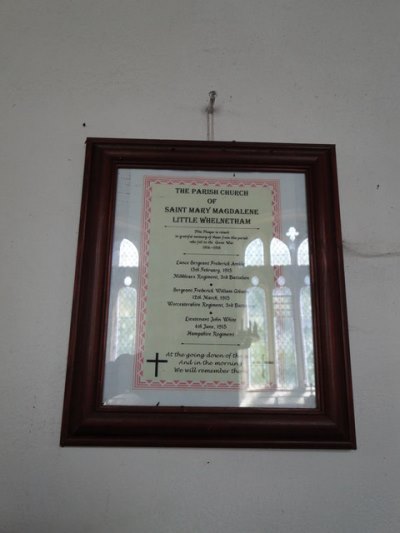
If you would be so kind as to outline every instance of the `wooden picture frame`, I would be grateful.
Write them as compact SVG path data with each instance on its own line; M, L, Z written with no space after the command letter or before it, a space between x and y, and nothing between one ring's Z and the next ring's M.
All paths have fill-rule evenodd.
M61 446L146 446L324 448L352 449L356 446L347 323L335 148L331 145L286 144L231 142L141 140L89 138L86 143L86 156L61 439ZM268 343L274 355L265 364L278 365L281 370L271 370L265 386L259 386L260 372L255 369L250 378L249 347L239 343L237 350L216 352L222 365L237 364L243 349L247 358L245 363L248 394L235 405L233 390L241 387L226 369L227 378L188 379L186 372L180 381L173 373L178 370L177 354L189 356L193 373L207 355L201 347L192 352L167 351L166 331L159 333L157 325L160 317L152 319L156 295L148 292L165 269L157 270L159 263L168 263L169 245L174 246L178 230L156 240L167 219L177 224L200 225L208 221L233 225L224 232L230 238L240 224L254 221L236 213L255 214L258 223L268 226L266 233L277 242L278 215L275 210L287 201L286 223L279 228L289 250L295 240L298 227L291 226L291 217L296 216L307 235L307 262L298 259L297 271L310 280L311 292L308 339L312 344L312 378L306 380L304 367L300 377L285 377L285 362L278 361L277 330L279 295L290 295L290 290L272 293ZM106 393L110 374L106 362L110 348L114 280L117 270L129 284L132 278L115 266L116 218L124 201L123 176L128 176L132 191L135 178L145 197L140 226L140 261L150 258L138 271L143 297L138 304L144 314L145 341L150 347L154 337L160 345L153 357L137 355L134 372L138 391L147 387L139 403L119 401L120 396ZM173 305L190 305L184 293L205 292L203 279L183 285L164 277L161 300L171 299L172 284L178 295ZM220 251L230 252L233 248L219 249L218 238L224 233L216 228L208 246L181 234L182 243L217 256L196 265L224 264L218 258ZM228 218L173 218L175 212L205 213L217 200L208 200L213 191L221 207L219 213L235 213ZM286 283L282 272L290 272L290 268L270 259L267 270L276 291ZM161 317L171 314L172 325L182 316L195 321L214 321L216 317L183 314L164 306ZM242 335L249 333L259 340L256 321L246 318L243 324L232 318ZM292 328L290 316L285 327L304 336L303 315ZM214 278L227 294L235 292L218 272ZM243 259L240 268L261 269L256 259ZM217 306L241 306L237 303L226 303L209 287ZM271 198L271 206L266 214L251 206L267 204L262 198ZM304 208L292 209L285 196L295 203L304 196ZM175 199L181 208L167 208L165 195ZM176 357L167 377L162 377L170 361L168 356ZM184 345L184 333L177 333L177 345ZM276 192L282 183L286 193L279 199ZM245 278L257 286L259 279L251 274ZM213 335L218 336L217 326L209 325ZM238 290L247 299L250 289ZM201 201L190 196L202 192ZM194 278L187 269L181 276ZM178 194L187 190L186 201ZM184 331L195 336L194 328ZM130 217L124 213L123 226Z

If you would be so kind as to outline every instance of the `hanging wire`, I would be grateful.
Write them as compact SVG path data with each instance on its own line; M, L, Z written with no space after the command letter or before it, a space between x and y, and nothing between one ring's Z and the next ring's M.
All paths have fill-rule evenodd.
M214 90L209 92L209 103L206 110L207 112L207 140L209 141L213 141L214 139L214 105L217 94L218 93Z

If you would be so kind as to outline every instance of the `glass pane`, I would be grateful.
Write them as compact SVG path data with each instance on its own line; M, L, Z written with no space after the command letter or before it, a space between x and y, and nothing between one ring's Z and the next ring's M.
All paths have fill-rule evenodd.
M306 200L304 175L248 172L194 172L145 169L124 169L119 171L117 195L103 400L108 405L303 407L315 407L315 384Z

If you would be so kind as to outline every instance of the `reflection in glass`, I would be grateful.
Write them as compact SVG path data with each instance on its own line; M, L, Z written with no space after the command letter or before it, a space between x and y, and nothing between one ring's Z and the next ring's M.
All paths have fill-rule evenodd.
M270 374L270 367L268 363L267 319L266 302L264 289L254 286L247 290L246 298L247 310L247 319L248 327L255 332L254 339L249 348L248 353L249 383L249 388L262 388L272 382Z
M124 353L133 354L134 352L136 329L136 308L137 294L136 289L129 287L125 287L119 290L117 304L117 327L116 350L116 357Z
M309 252L308 237L301 242L301 243L297 251L297 264L300 265L309 265Z
M250 244L246 247L245 256L245 266L264 266L264 247L261 239L257 238L249 243Z
M303 346L305 370L305 383L306 387L315 387L315 381L314 359L313 342L312 325L311 302L310 280L308 276L305 277L305 286L301 288L300 295L300 308Z
M127 239L123 239L120 246L119 259L119 266L126 267L137 267L139 263L139 258L137 249L133 243Z
M291 226L287 232L286 231L286 236L289 237L290 241L294 242L299 235L299 233L296 229L295 227Z
M137 270L139 259L138 251L135 245L129 240L124 238L117 249L116 262L113 273L113 282L110 297L110 308L111 312L110 319L108 353L107 361L115 361L123 354L128 354L133 357L135 346L136 327L137 317L137 293L135 280L137 279Z
M278 377L278 386L284 389L293 389L298 385L296 351L294 331L293 309L292 302L292 293L290 289L284 286L285 280L282 276L278 281L280 285L273 290L274 327L276 360Z
M297 276L291 278L291 273L298 267L292 266L290 248L281 240L273 237L270 242L271 264L279 274L285 268L285 276L279 275L272 286L266 281L265 272L264 244L260 238L256 238L247 245L244 252L244 268L249 271L251 285L246 291L245 298L246 306L243 316L246 331L251 333L251 340L245 348L246 360L246 378L248 394L271 390L286 392L296 390L313 391L315 387L310 280L308 275L302 277L302 285L296 290ZM135 353L135 345L137 314L137 296L136 283L139 258L137 249L131 241L125 238L120 243L116 268L122 273L114 279L121 279L113 307L114 311L112 343L109 361L117 363L119 358L131 361ZM305 267L309 265L308 239L306 237L293 252L299 266ZM296 327L295 306L301 311L297 320L300 326ZM120 393L123 381L121 376L118 380ZM290 279L294 289L289 288L287 279ZM113 375L109 369L108 384ZM122 375L127 376L128 372L124 370Z
M249 271L252 286L247 289L245 321L248 329L257 333L247 351L247 373L246 380L249 392L266 390L287 391L302 390L306 393L315 387L310 280L308 275L304 276L308 269L299 271L292 261L292 253L299 266L308 268L309 262L308 238L306 238L296 247L295 242L300 233L292 225L286 234L288 245L276 237L272 238L270 243L271 265L275 268L276 278L273 287L265 279L264 260L264 246L260 238L255 239L246 247L244 260L245 266ZM295 309L300 309L300 314L296 316ZM284 271L286 277L280 275Z
M286 265L291 265L291 259L290 252L288 246L279 239L275 237L271 241L270 247L271 263L272 266L281 265L281 266Z

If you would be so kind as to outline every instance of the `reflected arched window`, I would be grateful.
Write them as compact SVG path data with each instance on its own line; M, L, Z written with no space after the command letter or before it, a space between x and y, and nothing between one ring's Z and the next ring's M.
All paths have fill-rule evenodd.
M279 388L290 389L296 388L298 383L297 370L297 362L295 338L292 298L292 293L290 289L284 286L285 280L281 276L278 280L279 285L273 291L274 326L276 359L278 383Z
M247 324L251 344L248 351L249 363L249 386L252 388L261 388L272 382L270 374L270 366L268 354L268 344L267 333L268 329L265 290L259 287L250 287L246 293L247 315Z
M264 266L264 247L263 243L259 237L250 242L246 248L245 253L245 266Z
M270 247L271 265L274 266L291 265L291 260L289 248L278 238L274 237L271 241Z
M136 247L132 242L127 239L123 239L120 245L119 258L119 266L124 267L138 267L139 259L138 251Z
M129 286L125 286L119 290L117 301L117 319L116 336L115 359L122 354L133 354L135 346L136 324L136 316L137 294L136 289Z
M304 281L306 285L300 289L300 306L301 328L303 348L304 358L305 380L305 385L308 387L315 387L314 353L313 348L312 316L310 282L309 276L306 276Z
M134 354L135 344L136 326L137 291L135 287L136 271L139 261L139 255L136 247L129 239L122 239L119 249L119 253L118 266L123 268L130 267L129 275L120 278L122 287L117 292L113 320L115 329L111 346L111 360L116 360L121 354ZM122 270L122 273L126 271Z
M297 261L298 265L304 265L308 266L309 264L309 246L308 237L301 242L301 243L298 248L297 253Z

